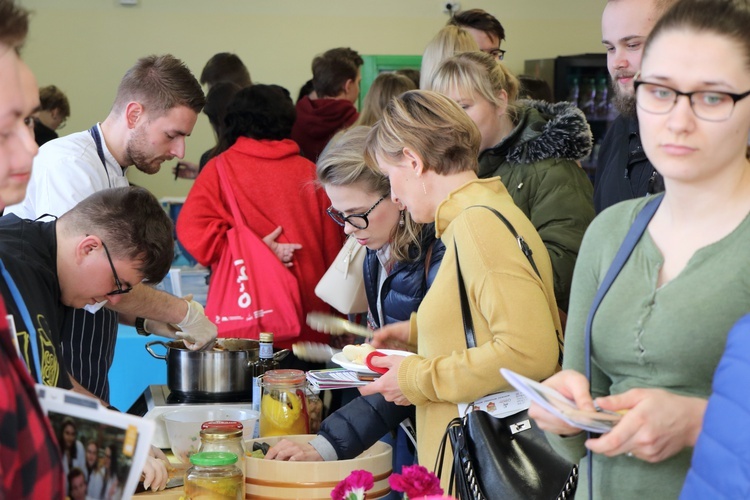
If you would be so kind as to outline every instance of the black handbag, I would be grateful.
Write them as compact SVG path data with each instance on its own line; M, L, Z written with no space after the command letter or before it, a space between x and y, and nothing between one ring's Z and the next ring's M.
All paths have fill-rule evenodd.
M578 467L558 455L550 446L543 431L528 417L527 410L502 418L496 418L485 411L469 411L465 416L453 419L449 424L438 451L435 472L440 478L446 446L448 440L453 450L453 461L448 494L455 493L460 500L510 499L566 499L573 498L578 479ZM457 246L454 241L460 299L467 347L476 347L476 340L467 295L460 268ZM483 207L492 211L510 230L535 271L539 274L533 259L531 249L504 216L491 207Z

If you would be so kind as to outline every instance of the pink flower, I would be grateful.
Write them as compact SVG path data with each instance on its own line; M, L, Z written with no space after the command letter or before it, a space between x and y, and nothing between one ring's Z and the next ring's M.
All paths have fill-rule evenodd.
M428 471L424 466L414 465L413 466L403 467L401 474L392 474L389 478L389 484L393 490L405 493L406 498L413 499L430 495L442 495L443 491L440 486L440 482L433 472Z
M338 484L331 493L332 500L365 500L365 492L374 487L374 480L373 476L370 472L363 470L355 470L345 479Z

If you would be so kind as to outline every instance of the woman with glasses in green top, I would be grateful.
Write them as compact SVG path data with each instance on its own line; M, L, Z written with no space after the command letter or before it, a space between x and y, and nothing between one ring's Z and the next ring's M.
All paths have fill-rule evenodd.
M658 209L597 310L591 329L591 385L584 376L584 329L594 295L636 215L651 198L622 202L600 213L585 234L574 274L565 343L564 370L544 382L575 401L579 408L593 410L596 404L603 409L625 413L610 433L591 438L534 405L529 412L549 434L552 445L569 459L587 464L586 450L593 452L593 493L595 498L677 498L686 475L711 390L711 382L731 326L750 309L750 268L746 254L750 244L750 164L744 155L750 127L750 9L746 0L683 0L675 4L655 26L645 45L641 72L635 83L638 119L645 152L664 180L666 189ZM579 481L578 496L586 494L587 480Z

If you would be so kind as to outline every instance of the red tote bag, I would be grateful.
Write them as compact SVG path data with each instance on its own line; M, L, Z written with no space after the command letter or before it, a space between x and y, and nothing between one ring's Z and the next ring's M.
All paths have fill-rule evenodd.
M236 198L226 175L223 158L218 158L217 165L222 190L231 208L235 226L226 232L228 242L217 265L213 267L205 310L206 316L217 325L219 337L258 339L260 332L273 332L275 341L291 340L299 336L301 329L302 309L298 282L296 278L280 261L271 249L246 224L237 204Z

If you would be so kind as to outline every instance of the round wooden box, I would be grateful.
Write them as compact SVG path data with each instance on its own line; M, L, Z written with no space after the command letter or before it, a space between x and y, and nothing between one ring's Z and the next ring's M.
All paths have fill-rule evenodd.
M330 500L330 493L337 484L344 479L354 470L367 470L373 474L375 483L373 488L367 492L367 499L382 499L391 491L387 480L392 471L392 450L390 446L379 441L355 459L326 462L295 462L263 460L246 456L245 467L246 499L261 500L295 499ZM245 441L246 450L252 450L253 441L265 442L272 445L279 441L282 437L269 437ZM296 435L283 437L297 442L307 443L314 435Z

